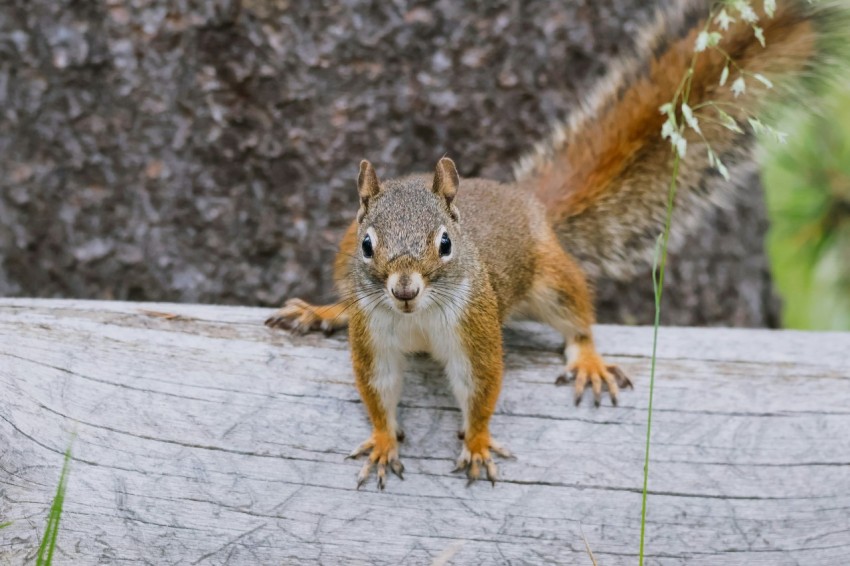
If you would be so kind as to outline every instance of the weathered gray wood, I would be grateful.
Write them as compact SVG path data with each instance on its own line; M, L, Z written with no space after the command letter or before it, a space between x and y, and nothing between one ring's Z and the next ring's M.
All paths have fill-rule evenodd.
M63 453L74 433L73 456L56 564L142 563L151 564L429 564L439 558L454 564L588 564L582 532L601 565L636 564L651 334L650 328L598 327L600 350L631 373L637 390L623 393L620 408L572 407L569 390L552 386L561 364L557 336L543 327L525 323L509 330L504 391L492 427L495 436L519 455L517 461L500 461L501 482L493 489L484 481L468 489L464 478L449 473L456 455L459 414L437 369L429 360L416 360L408 377L400 415L408 437L402 447L406 481L392 477L385 493L353 489L359 464L342 458L370 429L355 390L344 338L296 337L261 326L266 311L251 308L68 301L1 300L0 309L0 522L15 521L0 532L0 564L22 564L33 559L58 479ZM662 330L655 402L647 541L651 564L847 564L850 547L850 334L668 328ZM142 310L176 313L179 318L160 318Z

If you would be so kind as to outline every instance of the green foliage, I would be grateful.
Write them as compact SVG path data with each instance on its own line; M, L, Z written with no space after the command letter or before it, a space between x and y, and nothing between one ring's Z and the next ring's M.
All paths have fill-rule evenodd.
M59 482L50 511L46 528L38 551L37 560L37 566L49 566L52 562L53 555L55 548L64 501L70 460L71 449L70 445L65 453L64 460Z
M0 523L0 529L2 529L10 526L14 523L10 521L8 522Z
M835 86L827 95L824 112L813 114L803 109L785 117L783 129L794 132L785 146L764 140L763 175L771 227L768 236L768 247L775 281L783 300L783 326L791 328L829 330L850 330L850 87L845 84Z

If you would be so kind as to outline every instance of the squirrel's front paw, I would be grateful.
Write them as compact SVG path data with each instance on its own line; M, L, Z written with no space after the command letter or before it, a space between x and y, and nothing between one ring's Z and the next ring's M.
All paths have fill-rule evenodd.
M274 312L265 322L265 326L290 330L302 334L312 330L321 330L327 335L332 334L334 330L345 325L340 322L341 317L334 305L320 306L310 304L300 299L289 299L282 308Z
M486 433L481 433L472 439L465 442L453 472L466 471L468 480L467 487L480 478L482 470L486 473L487 479L495 486L498 470L496 465L491 456L490 451L505 458L513 458L512 454L493 439Z
M557 378L556 385L564 385L574 381L574 405L579 405L589 380L593 393L595 406L599 407L601 403L602 387L603 383L607 388L613 405L617 407L619 388L634 388L627 375L617 365L606 365L603 359L596 354L582 356L567 366L566 372Z
M370 438L357 447L347 458L355 459L359 456L370 451L367 462L363 466L357 476L357 490L368 480L373 468L377 467L377 484L379 489L384 490L387 476L387 467L401 479L403 480L404 467L399 458L396 438L388 433L375 431Z

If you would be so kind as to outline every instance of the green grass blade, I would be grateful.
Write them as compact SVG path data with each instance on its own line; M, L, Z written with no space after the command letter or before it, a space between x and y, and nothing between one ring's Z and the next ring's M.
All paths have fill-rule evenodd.
M10 522L0 523L0 529L2 529L10 526L14 523L12 521L8 521Z
M64 460L59 482L49 514L46 528L38 551L37 560L37 566L49 566L52 562L54 552L63 508L70 462L71 449L70 444L65 453Z
M645 553L645 536L650 448L654 384L656 369L656 358L664 277L667 259L667 252L674 200L676 192L680 160L678 154L674 159L672 177L668 194L667 212L665 222L664 230L658 241L654 255L652 274L655 299L655 313L652 350L646 437L642 497L641 522L639 558L639 565L643 566Z

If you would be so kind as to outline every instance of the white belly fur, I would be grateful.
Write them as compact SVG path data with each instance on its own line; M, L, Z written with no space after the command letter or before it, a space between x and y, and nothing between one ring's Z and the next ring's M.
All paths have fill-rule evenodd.
M435 303L431 302L422 310L409 314L401 313L384 306L372 310L368 317L369 329L377 355L382 351L394 351L406 354L421 352L428 352L436 359L444 363L458 355L466 356L462 349L459 328L460 321L457 313L462 312L462 305L454 306L450 309L443 310Z
M462 411L465 431L468 421L468 404L473 385L471 364L459 334L460 326L459 313L463 313L468 293L456 293L457 303L446 309L441 309L437 303L430 301L422 310L409 314L401 313L384 306L372 310L368 317L369 332L372 337L375 359L375 372L373 384L380 394L390 422L395 430L395 408L400 396L405 354L426 352L443 365L453 391ZM461 289L468 290L468 286L462 285Z

